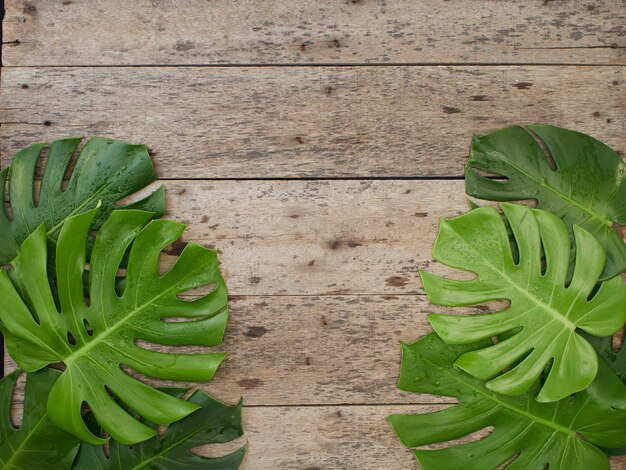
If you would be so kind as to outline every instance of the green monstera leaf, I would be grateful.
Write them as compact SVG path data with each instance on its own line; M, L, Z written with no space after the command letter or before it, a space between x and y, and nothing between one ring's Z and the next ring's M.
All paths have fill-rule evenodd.
M478 348L488 347L492 342L488 340L478 344L449 346L443 343L436 334L432 333L414 343L402 346L403 352L399 388L409 392L433 394L457 398L459 403L441 411L421 414L389 416L389 421L404 445L412 448L455 440L494 427L491 433L474 441L437 450L415 449L414 453L424 470L484 470L500 468L504 465L509 470L543 470L549 466L550 470L595 469L610 469L608 458L597 446L616 447L626 443L626 411L615 409L612 395L607 402L597 400L594 395L595 385L588 391L580 392L557 403L538 403L533 399L538 383L523 396L509 397L497 394L485 387L483 383L454 366L457 357Z
M55 240L62 225L69 217L92 208L100 201L103 208L93 220L92 230L98 230L120 200L144 187L157 178L146 146L131 144L95 136L86 143L77 157L74 168L70 171L72 158L82 138L71 138L54 141L50 146L39 189L34 181L36 168L46 144L35 144L17 152L10 166L0 172L0 193L4 199L7 178L9 183L9 212L0 208L0 265L8 264L20 251L20 246L32 232L44 225L51 242ZM158 217L164 213L164 189L160 188L145 199L124 207L155 212ZM66 188L62 186L66 173L70 173Z
M590 337L589 339L596 349L603 360L600 364L606 364L611 371L621 380L619 387L619 392L623 399L623 405L622 409L626 410L626 348L623 343L617 351L614 351L612 337L598 338ZM626 455L626 445L616 449L604 449L610 455Z
M23 421L20 427L16 428L12 425L10 417L11 402L14 390L20 371L16 371L3 378L0 382L0 464L3 470L18 470L44 468L51 470L65 470L69 468L79 448L79 440L51 423L47 416L46 403L48 392L61 373L52 369L45 369L37 373L29 374L26 380L24 399Z
M597 239L575 224L573 228L577 251L574 270L570 284L566 283L570 253L570 243L565 223L549 212L521 205L502 203L501 207L510 227L518 256L513 256L506 225L499 213L493 207L482 207L450 220L442 220L433 251L434 258L446 265L474 273L474 279L462 280L443 278L421 271L422 281L429 300L434 304L446 306L470 305L495 300L508 300L511 304L501 312L469 316L434 314L429 316L430 323L442 339L448 344L466 344L509 332L510 336L499 343L479 350L466 352L456 360L456 365L475 377L489 380L486 384L488 389L508 395L517 395L526 392L537 380L546 366L551 367L537 399L542 402L557 401L589 386L598 372L598 358L593 346L577 332L578 328L594 336L606 336L615 333L626 321L626 285L620 276L596 285L604 264L605 254Z
M98 209L93 210L68 218L61 229L56 247L56 281L58 301L56 305L46 270L48 251L46 227L42 225L27 238L19 255L12 260L10 271L0 270L0 291L2 295L0 319L7 334L7 350L22 369L32 372L52 363L64 362L65 369L50 391L47 408L50 419L61 428L92 444L102 443L103 439L92 434L85 425L81 413L82 404L87 404L104 430L121 444L132 444L155 436L155 430L137 420L115 402L113 395L138 414L155 423L166 424L183 418L201 406L195 403L184 401L154 389L129 375L122 366L155 378L185 381L209 381L226 354L220 353L180 354L151 350L137 341L173 347L187 345L215 346L221 342L228 316L226 287L219 271L216 253L192 243L188 243L172 268L163 275L159 274L159 256L162 250L179 238L186 226L172 221L151 219L154 214L136 210L114 210L98 232L88 267L86 266L86 238ZM201 286L213 287L212 291L193 301L178 298L182 293ZM124 292L116 291L118 268L128 250ZM88 299L84 298L83 275L88 268ZM174 317L188 321L171 321Z
M585 134L547 125L530 125L525 128L517 126L504 129L473 139L465 176L467 194L483 199L501 201L536 199L539 208L550 211L563 219L570 230L575 223L596 237L606 251L607 261L602 275L603 279L613 277L626 269L626 245L617 231L612 228L613 224L626 224L626 166L623 160L609 147ZM506 177L505 181L488 178L479 174L476 169L484 170ZM532 134L544 144L554 161L555 170Z
M622 381L626 382L626 347L623 343L623 338L622 340L622 344L616 352L613 347L613 337L605 337L603 338L589 338L601 357L603 358L613 371Z
M228 443L242 436L243 432L241 424L241 402L235 406L229 406L219 402L201 391L197 391L187 400L202 407L180 421L169 426L163 435L133 446L122 445L114 441L109 442L109 457L105 455L102 447L83 444L73 466L73 470L90 470L94 469L113 470L137 470L147 468L158 470L172 470L173 464L177 468L212 470L235 470L239 468L246 450L245 446L229 454L218 457L205 457L192 453L192 449L210 444Z

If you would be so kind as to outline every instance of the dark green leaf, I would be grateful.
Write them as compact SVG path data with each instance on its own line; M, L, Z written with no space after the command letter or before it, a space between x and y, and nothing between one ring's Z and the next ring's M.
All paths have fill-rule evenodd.
M502 201L533 199L537 201L538 207L550 211L563 219L570 230L574 224L581 226L596 237L607 253L607 262L602 275L603 279L612 277L626 269L626 246L620 235L611 227L614 223L626 225L626 167L623 161L613 150L588 135L548 125L532 125L527 127L547 148L556 165L556 169L552 168L549 160L540 146L526 129L516 126L500 130L484 136L474 138L465 174L467 194L483 199ZM508 178L504 181L486 178L475 170L480 169Z
M9 179L9 200L11 217L0 206L0 265L7 264L19 253L21 244L29 235L43 224L49 237L54 241L64 221L71 216L93 208L100 200L103 208L93 221L92 230L98 230L117 202L154 181L156 177L146 146L129 144L109 139L94 137L87 142L78 156L65 190L61 187L73 155L82 139L72 138L54 141L50 147L43 174L37 204L35 200L35 170L46 143L34 144L18 152L9 167L0 172L0 195L4 198L6 180ZM155 212L159 217L164 211L164 189L160 188L145 199L125 207Z
M194 448L208 444L225 443L235 440L243 435L241 424L241 402L236 406L226 406L200 391L196 391L188 400L202 407L180 421L169 426L163 437L156 437L137 445L131 447L111 441L109 445L110 457L106 457L101 447L83 444L73 467L74 470L90 470L94 469L113 470L135 470L142 469L169 470L176 468L227 470L234 470L238 469L245 453L245 447L225 456L209 458L199 456L191 452Z
M605 371L603 377L606 380L600 381L602 386L599 391L609 390L615 388L617 393L622 397L623 406L620 408L626 410L626 348L623 344L616 353L613 349L613 337L597 338L589 337L590 342L593 344L602 359L601 363L609 372ZM615 449L604 449L611 455L626 455L626 446ZM622 382L618 385L614 385L613 382L612 374L616 375Z
M536 382L546 366L552 365L537 400L544 402L556 401L589 386L597 373L598 359L594 348L577 332L579 328L595 336L605 336L615 333L626 321L626 283L619 277L603 282L596 292L596 285L604 264L605 255L599 241L579 226L573 226L577 249L574 272L570 284L566 283L570 251L569 237L564 223L549 212L521 205L502 203L503 213L508 220L520 260L514 260L506 227L500 214L492 207L482 207L450 220L442 220L433 251L434 258L446 265L477 274L472 280L448 279L421 272L423 285L430 301L437 305L452 306L470 305L495 300L509 300L511 306L499 312L472 316L448 315L430 315L429 319L434 329L447 344L465 344L492 337L516 329L521 330L498 344L480 350L465 352L455 364L477 378L490 379L485 385L491 390L509 395L523 394ZM545 272L541 261L545 255ZM497 375L508 367L512 367L507 372Z
M171 423L199 408L197 404L178 399L152 388L128 375L121 367L126 366L143 374L157 378L186 381L209 381L226 354L220 353L182 354L157 352L138 345L138 340L169 346L197 345L214 346L221 342L228 316L226 287L219 271L216 253L192 243L188 244L172 268L164 275L159 275L158 258L161 251L179 238L186 226L172 221L151 219L152 213L135 210L114 210L98 233L89 264L89 300L84 300L83 277L86 266L86 237L97 209L68 218L62 227L56 247L56 281L60 310L56 307L46 272L47 245L45 226L40 226L23 244L22 251L13 261L11 271L0 270L0 291L4 297L0 309L0 319L8 332L7 347L10 354L23 369L29 372L37 370L50 363L63 362L67 368L52 388L48 401L48 414L54 423L85 441L98 445L103 440L89 432L81 416L81 406L86 402L102 427L119 443L130 444L149 439L156 432L134 418L118 405L111 394L147 420L161 424ZM125 285L121 296L116 291L116 275L125 253L130 246ZM212 286L213 290L194 301L182 300L179 295L201 286ZM179 317L190 321L165 321L172 317Z
M592 343L598 352L601 358L603 358L612 370L622 381L626 382L626 348L623 343L617 352L613 350L613 337L605 337L603 338L589 338L591 343Z
M594 397L595 383L590 389L555 403L539 403L532 399L538 388L538 383L525 395L514 397L500 395L486 388L481 381L470 376L454 366L455 359L466 352L489 345L490 341L472 345L450 346L443 343L436 334L432 333L415 343L403 346L402 367L398 386L403 390L418 393L426 393L457 398L459 403L441 411L412 415L391 415L389 420L398 436L405 445L412 448L454 440L493 427L493 431L488 435L472 442L436 450L415 449L414 453L425 470L443 470L447 469L480 470L494 469L508 462L507 470L544 470L548 464L550 470L595 469L610 469L607 455L596 446L616 447L626 443L626 411L614 409L616 397L607 392L601 402Z
M69 469L78 449L79 441L74 437L51 423L47 417L46 402L49 390L60 375L59 371L51 369L45 369L37 373L29 374L26 381L24 398L23 421L19 428L13 427L10 418L11 401L15 385L20 373L16 371L5 377L0 382L0 463L3 470L26 470L42 468L49 470L64 470Z

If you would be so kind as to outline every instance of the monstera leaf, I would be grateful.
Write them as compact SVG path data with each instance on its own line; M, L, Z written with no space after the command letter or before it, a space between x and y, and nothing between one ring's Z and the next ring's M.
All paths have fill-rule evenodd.
M456 360L456 365L477 378L490 379L486 385L488 389L508 395L517 395L526 392L537 380L546 366L551 367L537 399L542 402L556 401L589 386L597 374L598 358L593 346L577 332L579 328L594 336L606 336L615 333L626 321L626 285L620 276L596 285L604 264L605 255L600 243L588 232L574 224L573 230L577 249L574 272L570 284L566 283L570 250L566 226L560 219L548 212L520 205L501 203L502 210L509 223L518 256L513 256L505 224L501 216L493 207L482 207L450 220L442 221L433 252L434 258L446 265L475 273L475 278L470 280L447 279L421 272L424 288L431 302L445 306L469 305L494 300L508 300L511 304L502 311L474 316L430 315L428 320L441 338L448 344L467 344L511 331L507 339L483 349L466 352ZM498 375L509 366L508 372Z
M484 387L482 381L473 378L454 366L455 358L467 352L493 344L488 340L478 344L447 347L433 332L415 343L403 346L403 352L399 388L410 392L434 394L457 398L458 404L437 412L412 415L391 415L388 420L403 443L411 448L458 439L493 426L490 434L475 441L437 450L415 449L414 453L425 470L461 469L466 470L482 470L500 468L504 464L508 470L535 470L609 469L609 462L605 453L596 446L615 447L626 443L626 412L613 408L613 401L603 402L594 398L595 383L590 390L568 397L557 403L537 403L533 398L537 385L524 395L517 397L502 396Z
M588 338L594 346L603 360L600 365L605 364L621 381L620 393L623 398L623 407L619 409L626 410L626 348L623 343L616 353L613 348L613 337L608 337L604 338ZM604 449L609 455L626 455L626 445L616 449Z
M105 456L102 447L83 444L73 467L74 470L90 470L94 469L113 470L136 470L146 468L168 470L174 468L181 468L209 470L238 470L245 453L245 446L227 455L219 457L203 457L192 453L192 449L209 444L226 443L235 440L243 435L241 424L241 402L235 406L226 406L200 391L196 391L188 401L202 407L177 423L170 425L162 437L156 437L135 446L122 445L114 441L109 442L109 457Z
M5 377L0 382L0 464L3 470L18 470L42 468L53 470L65 470L69 468L78 450L79 441L72 436L51 423L47 416L46 403L48 391L60 374L57 370L45 369L39 372L27 376L24 399L23 422L19 428L13 427L10 418L11 399L20 371L16 371Z
M547 210L561 217L570 229L576 223L596 237L606 251L607 261L602 275L603 279L612 277L626 269L626 246L620 235L611 227L614 223L626 225L626 166L620 157L609 147L585 134L547 125L529 125L527 129L517 126L504 129L473 139L470 155L466 167L465 177L467 194L483 199L502 201L536 199L539 208ZM479 174L475 169L481 169L506 177L506 181L490 179ZM554 170L547 156L528 130L532 132L547 148L556 166Z
M54 141L50 146L39 191L34 180L36 167L46 143L34 144L16 153L10 167L0 171L0 193L4 199L7 176L9 180L9 200L10 214L0 208L0 265L8 264L19 253L21 244L34 231L43 224L50 239L55 240L62 225L69 217L94 207L100 201L103 207L93 222L92 230L98 230L117 202L154 181L157 177L145 145L133 145L118 141L96 137L86 143L77 158L66 188L62 188L64 177L69 171L73 155L82 139L72 138ZM155 212L158 217L164 212L164 189L160 188L145 199L125 207ZM38 192L38 198L33 197Z
M153 351L137 342L141 340L166 346L196 345L213 346L221 342L228 316L226 287L218 269L216 253L192 243L188 244L174 265L166 274L160 275L158 258L161 251L180 236L185 226L171 221L151 220L153 213L135 210L114 210L97 234L90 262L86 267L86 238L98 209L94 209L68 218L61 229L56 247L56 282L59 306L55 304L46 271L47 256L46 227L42 225L27 238L19 255L12 260L10 271L0 270L0 318L7 335L7 350L22 369L32 372L52 363L63 362L66 368L52 388L48 400L48 413L51 420L60 427L87 442L98 444L104 440L90 433L81 416L81 405L87 403L103 429L123 445L145 440L155 435L154 429L138 421L117 404L112 396L116 397L136 413L157 424L171 423L201 407L197 404L178 399L154 389L130 376L122 366L155 378L188 381L209 381L225 356L221 353L179 354ZM189 290L201 286L213 286L212 291L193 302L178 297ZM117 292L115 283L120 263L129 250L124 291ZM89 299L84 298L83 274L89 268ZM175 316L189 321L171 321Z
M590 338L590 340L595 347L599 354L606 362L617 376L623 381L626 382L626 347L623 343L616 352L613 348L613 337L605 337L603 338Z

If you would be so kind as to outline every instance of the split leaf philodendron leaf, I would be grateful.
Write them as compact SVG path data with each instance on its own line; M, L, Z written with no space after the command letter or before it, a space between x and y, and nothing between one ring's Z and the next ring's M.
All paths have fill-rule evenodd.
M550 470L591 469L609 469L609 462L605 453L596 446L615 447L626 443L626 412L613 409L612 402L595 401L593 394L585 391L556 403L538 403L532 398L538 383L524 395L517 397L503 396L485 388L483 382L470 376L454 366L455 359L466 352L493 344L489 339L480 344L448 346L432 333L412 344L404 345L399 386L402 390L418 393L426 393L457 398L459 403L441 411L411 415L392 415L388 419L404 445L412 448L454 440L494 427L490 434L475 441L437 450L413 450L424 470L462 469L467 470L482 470L495 469L506 463L507 470L542 470L549 466Z
M192 453L192 449L209 444L218 444L230 442L244 435L241 425L241 403L235 406L228 406L217 401L201 391L197 391L189 398L189 402L199 405L201 408L170 426L162 437L156 437L131 447L113 441L109 443L109 457L105 456L102 447L83 444L72 470L90 470L94 469L113 470L137 470L146 468L164 470L171 470L174 462L177 468L212 470L238 470L246 450L245 446L229 454L218 457L203 457Z
M105 138L95 137L86 142L77 158L65 190L62 183L81 138L69 138L52 142L43 172L40 189L36 187L35 170L46 143L35 144L17 152L10 166L0 172L0 195L4 198L6 180L9 180L9 198L10 214L0 207L0 265L8 264L20 251L20 246L27 237L43 224L50 239L56 239L60 228L68 217L92 209L100 200L103 208L93 221L92 230L98 230L119 201L141 189L157 178L146 146L130 144ZM124 207L155 212L158 217L164 213L164 189L160 188L146 198ZM37 192L38 198L33 197Z
M613 371L622 381L626 382L626 347L623 343L617 352L613 350L613 337L606 337L602 338L590 338L591 342L596 348L601 358L603 358Z
M135 210L114 210L97 234L89 265L88 299L84 298L83 277L86 267L86 238L97 208L68 219L61 229L56 248L56 282L59 306L55 305L46 270L47 257L46 228L41 225L24 243L20 254L13 260L9 271L0 270L0 319L9 334L6 339L8 351L21 368L29 372L35 371L51 363L64 362L66 369L52 388L48 400L48 414L54 423L83 440L95 444L104 442L88 430L81 416L82 404L87 403L103 429L122 444L138 443L155 435L155 431L132 417L115 402L113 395L142 417L159 424L167 424L182 418L201 406L178 399L152 388L128 375L122 365L154 378L187 381L209 381L226 354L221 353L181 354L158 352L137 344L140 340L167 346L199 345L214 346L221 342L228 316L226 287L219 271L216 253L192 243L188 244L172 268L166 274L159 275L159 256L162 250L178 239L185 228L183 224L165 220L151 220L153 213ZM116 292L116 274L128 248L129 250L124 291ZM211 292L193 301L178 298L182 293L201 286L214 287ZM190 321L168 321L176 316Z
M606 251L607 262L602 275L603 279L613 277L626 269L626 245L617 231L612 228L613 224L626 224L626 165L616 152L588 135L548 125L528 125L527 130L518 126L507 128L473 139L465 176L467 194L483 199L501 201L536 199L539 208L547 210L561 217L570 229L576 223L596 237ZM481 169L506 177L506 181L491 179L479 174L475 169ZM547 156L528 130L532 132L547 148L556 166L554 170Z
M501 207L511 229L518 259L513 256L505 222L493 207L482 207L450 220L442 220L433 251L434 258L445 265L475 273L476 277L470 280L457 280L440 277L421 271L422 281L429 300L434 304L446 306L470 305L495 300L508 300L511 306L499 312L470 316L435 314L429 316L430 323L442 339L448 344L466 344L508 332L514 333L496 345L464 353L455 364L477 378L488 379L487 388L508 395L518 395L527 391L537 380L546 366L551 366L545 382L537 398L541 402L557 401L589 386L597 374L598 358L593 346L577 332L579 328L594 336L606 336L615 333L626 321L626 284L619 276L604 282L596 289L597 282L604 265L605 255L600 243L584 229L574 225L573 230L577 248L574 271L570 284L566 283L570 252L570 242L565 223L551 213L521 205L502 203ZM497 375L510 366L507 372ZM545 268L541 264L545 256Z
M26 380L24 398L23 421L20 427L16 428L11 424L10 413L12 396L20 371L16 371L3 378L0 382L0 464L3 470L20 470L42 468L53 470L65 470L69 468L78 450L79 440L51 423L47 416L46 399L50 388L61 373L53 369L45 369L39 372L29 374Z
M606 363L606 367L621 380L619 387L619 392L622 398L622 407L615 406L615 407L626 411L626 346L622 345L616 353L613 349L613 337L599 338L590 337L589 339L596 349L602 359L601 365ZM626 455L626 445L616 449L605 449L609 455ZM605 385L601 390L602 392L609 387ZM600 399L605 399L601 395ZM603 383L607 384L608 380ZM607 374L605 377L611 375ZM614 384L613 387L617 388Z

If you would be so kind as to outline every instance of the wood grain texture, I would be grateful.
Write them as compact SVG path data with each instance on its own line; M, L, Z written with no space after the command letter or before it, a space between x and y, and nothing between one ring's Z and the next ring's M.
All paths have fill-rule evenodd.
M243 407L244 439L225 445L212 445L198 448L199 453L209 456L223 455L237 448L247 440L249 448L241 469L246 470L328 470L345 469L374 470L414 470L416 466L415 458L409 449L403 447L392 431L385 418L391 414L406 414L434 412L446 407L441 405L414 404L410 405L387 405L371 406L349 405L306 407ZM611 470L626 470L626 456L611 458ZM482 432L469 438L463 438L457 441L461 443L482 437L486 432ZM21 407L19 401L13 410L15 416ZM440 446L425 446L425 448L437 448Z
M279 180L275 181L235 180L207 181L166 180L157 182L121 202L129 202L146 196L161 184L165 185L167 204L166 217L186 224L187 228L180 240L165 249L161 258L163 270L171 267L187 242L192 241L218 251L221 269L228 282L229 292L233 295L288 295L423 294L417 270L426 269L439 275L454 272L457 277L463 274L433 262L431 251L441 217L453 217L467 211L469 207L462 180Z
M434 272L448 272L446 268L432 262L431 252L440 217L452 217L469 209L462 181L366 180L332 180L323 181L166 181L168 215L189 225L181 240L192 240L219 250L222 269L232 295L326 295L349 294L398 294L423 293L418 277L418 270L426 268ZM184 243L178 243L166 250L165 263L169 264L182 249Z
M4 68L2 76L1 120L2 161L5 165L16 150L33 142L69 135L101 135L150 144L160 175L170 178L398 177L462 176L471 136L518 123L550 123L588 133L622 152L626 151L626 130L623 119L625 102L622 67L500 67L438 67L364 67L138 68Z
M409 450L403 447L391 430L386 418L389 414L433 410L438 408L426 405L408 406L330 406L299 408L261 408L245 409L244 424L247 428L250 451L241 470L290 469L296 470L366 469L376 470L385 469L412 470L416 468L415 459Z
M459 0L452 4L444 0L396 1L346 0L305 1L260 1L145 0L129 2L124 0L59 1L10 0L6 4L4 63L10 66L23 65L253 64L459 63L555 63L624 64L626 18L623 2L614 0L590 1L582 0L524 1Z
M406 393L396 389L400 365L400 342L411 342L431 331L426 318L427 313L444 311L430 306L423 295L408 296L269 296L235 297L230 300L231 315L227 329L224 343L214 350L227 351L228 357L219 369L214 381L206 384L188 384L201 388L221 400L233 402L243 395L246 406L312 406L342 404L372 404L451 403L449 398ZM142 377L147 383L177 386L181 383L158 380ZM147 344L148 348L171 352L175 349ZM5 364L7 372L16 368L14 364L8 357ZM458 309L464 313L481 313L478 308ZM199 352L204 348L190 347L185 352Z
M276 469L301 470L324 470L347 469L372 470L416 470L415 459L410 450L405 448L389 429L386 417L394 413L418 413L434 411L442 407L428 405L384 406L346 406L294 408L261 408L245 409L244 420L250 444L250 451L241 470L272 470ZM626 457L611 458L611 470L626 470Z

